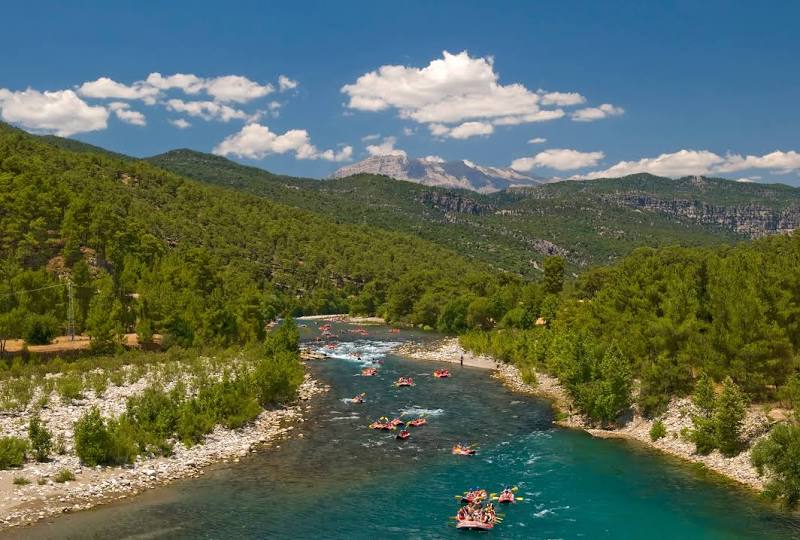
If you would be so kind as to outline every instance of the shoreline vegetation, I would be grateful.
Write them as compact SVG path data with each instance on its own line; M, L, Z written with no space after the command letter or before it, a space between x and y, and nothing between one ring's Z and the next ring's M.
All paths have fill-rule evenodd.
M202 475L204 467L238 460L262 446L276 444L304 421L312 397L329 389L309 376L302 363L296 326L289 320L270 333L261 345L207 351L172 349L162 353L132 351L117 356L84 358L71 363L56 361L28 364L17 361L0 377L0 522L0 529L31 523L63 513L81 510L128 497L179 479Z
M575 412L577 408L566 390L556 377L536 370L534 378L527 377L515 366L485 355L476 354L462 347L457 338L447 338L427 345L404 344L393 352L415 359L436 362L458 363L463 353L465 366L494 370L493 375L512 391L544 398L550 401L556 414L554 423L561 427L581 430L597 438L616 438L630 440L688 462L698 464L753 491L760 492L765 489L765 482L751 462L751 450L755 443L764 437L772 421L757 407L749 407L744 423L743 437L748 443L748 448L733 457L726 457L716 450L707 455L696 454L694 443L685 439L680 432L692 429L693 404L688 398L672 399L666 411L658 420L646 418L636 413L621 426L610 429L597 428L584 416ZM666 434L654 441L650 434L654 423L659 420L665 425Z

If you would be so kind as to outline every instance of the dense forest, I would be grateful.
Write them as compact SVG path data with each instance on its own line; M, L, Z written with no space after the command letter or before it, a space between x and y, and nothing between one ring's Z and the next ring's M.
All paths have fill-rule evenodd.
M225 345L263 338L264 323L283 313L382 312L394 320L428 324L435 321L426 315L431 299L458 297L470 291L483 295L514 279L482 265L471 263L450 250L413 237L354 225L340 225L327 218L277 204L259 197L195 183L143 162L95 152L66 150L7 126L0 126L0 346L8 338L24 337L29 343L44 343L67 330L67 280L73 284L76 331L88 333L96 350L114 350L121 334L135 331L144 343L155 333L163 334L166 345Z

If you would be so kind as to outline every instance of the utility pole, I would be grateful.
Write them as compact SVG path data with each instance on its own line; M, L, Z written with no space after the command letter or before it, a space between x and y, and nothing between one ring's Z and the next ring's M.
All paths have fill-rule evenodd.
M68 326L67 331L70 337L70 341L74 341L75 335L74 307L73 283L69 277L67 280L67 287L68 299L67 314Z

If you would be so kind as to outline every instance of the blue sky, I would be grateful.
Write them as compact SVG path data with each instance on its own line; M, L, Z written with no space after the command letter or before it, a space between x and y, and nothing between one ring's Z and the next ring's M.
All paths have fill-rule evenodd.
M373 153L405 151L410 157L436 156L514 168L537 175L558 177L618 175L642 169L676 177L691 172L800 184L800 39L797 31L800 3L794 2L374 2L216 3L196 2L62 2L14 3L4 8L4 27L0 41L0 118L33 131L59 133L138 157L182 147L218 153L280 173L318 177ZM181 120L192 125L181 129L170 123ZM194 78L168 79L176 73Z

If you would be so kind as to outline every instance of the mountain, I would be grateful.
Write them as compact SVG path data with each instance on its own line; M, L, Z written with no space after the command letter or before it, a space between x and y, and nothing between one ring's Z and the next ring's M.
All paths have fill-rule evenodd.
M737 191L754 187L723 180L718 188L705 194L690 185L679 189L680 182L648 175L587 182L559 182L486 194L463 190L432 187L373 174L363 174L321 181L276 175L258 168L245 166L221 157L181 149L148 159L163 168L204 182L248 192L287 205L312 211L340 223L367 224L373 227L410 234L452 249L469 258L489 263L497 268L529 277L538 277L543 258L552 255L564 256L572 270L617 259L638 247L671 245L706 246L740 241L745 235L720 224L700 221L691 216L641 208L625 203L624 197L643 193L668 201L672 194L695 194L709 201L717 200L734 203L723 198L726 189ZM763 195L753 194L753 201L773 200L770 192Z
M405 180L428 186L471 190L481 193L492 193L514 186L530 186L540 184L545 179L521 174L509 168L482 167L468 160L448 161L433 157L418 159L409 159L404 155L373 156L363 161L343 167L334 172L332 177L340 178L363 173L389 176L396 179Z

